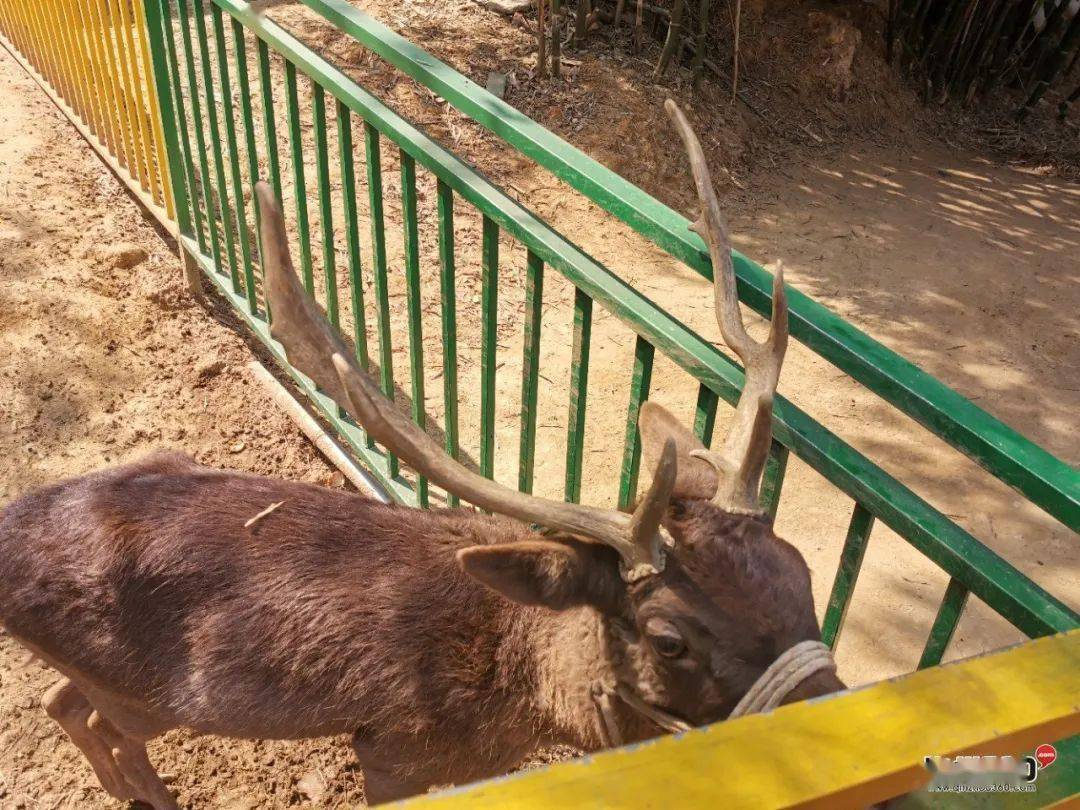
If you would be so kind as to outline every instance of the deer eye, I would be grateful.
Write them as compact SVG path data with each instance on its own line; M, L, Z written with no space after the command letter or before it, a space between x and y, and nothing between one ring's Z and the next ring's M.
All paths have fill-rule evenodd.
M646 622L646 630L650 643L659 655L666 658L676 658L682 655L686 650L686 643L675 627L671 624L662 620L654 619Z

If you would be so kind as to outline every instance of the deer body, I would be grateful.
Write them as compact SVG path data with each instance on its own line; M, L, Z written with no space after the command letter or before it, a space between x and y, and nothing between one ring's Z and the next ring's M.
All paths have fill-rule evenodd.
M512 603L465 574L454 560L457 550L482 543L523 541L537 535L519 522L458 509L423 512L325 488L204 468L180 455L155 455L140 462L57 484L12 503L0 516L0 621L11 634L73 681L93 705L137 737L149 737L178 726L221 736L280 739L356 734L356 744L377 757L382 747L398 751L397 761L386 764L402 779L424 762L423 783L470 781L511 768L538 746L560 742L591 750L601 745L589 686L613 670L601 647L601 617L589 606L557 612ZM243 524L267 505L283 504L247 529Z
M798 551L775 535L757 494L770 442L772 403L787 343L787 312L781 272L774 279L772 327L765 342L752 341L742 324L726 230L699 143L683 113L669 100L667 108L688 152L703 211L695 228L710 244L717 318L724 338L744 363L747 377L731 426L720 448L710 451L666 410L647 401L639 416L642 454L654 477L632 514L535 497L484 478L445 454L442 447L390 402L302 287L292 268L283 216L269 185L258 184L266 299L275 316L270 330L289 358L374 438L433 484L501 517L464 510L415 511L321 488L202 468L180 455L157 455L135 464L71 480L23 497L0 515L0 624L64 676L42 702L86 756L108 793L169 810L177 805L147 759L145 741L177 726L232 737L292 738L352 733L369 803L401 798L438 784L469 781L510 768L538 746L559 741L594 750L842 689L815 618L808 567Z

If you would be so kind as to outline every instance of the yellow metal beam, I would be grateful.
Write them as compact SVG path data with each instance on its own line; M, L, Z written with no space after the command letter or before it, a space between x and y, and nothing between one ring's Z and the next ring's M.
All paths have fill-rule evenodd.
M149 102L149 117L152 124L157 173L166 210L170 219L175 218L172 184L166 152L161 113L158 104L158 98L153 86L153 71L149 47L149 33L143 0L133 3L135 14L135 21L143 69L142 77L143 81L142 90Z
M798 704L658 740L406 802L403 806L419 810L465 808L606 808L862 807L923 787L930 777L923 766L923 756L967 753L1012 754L1080 732L1080 634L1079 630L1038 640L992 654L926 670L833 697Z
M71 122L78 132L97 153L102 160L117 177L127 187L140 203L162 226L166 231L176 237L176 224L165 208L157 204L152 197L141 189L138 182L119 161L107 145L93 133L75 111L56 93L48 82L22 54L21 49L17 47L0 31L0 44L29 76L34 80L46 95Z
M173 229L173 202L160 113L152 75L143 0L0 0L0 43L20 63L150 211L169 228Z

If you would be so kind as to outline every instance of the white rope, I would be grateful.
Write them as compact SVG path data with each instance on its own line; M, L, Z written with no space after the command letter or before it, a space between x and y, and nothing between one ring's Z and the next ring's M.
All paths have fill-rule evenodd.
M731 719L773 709L796 688L812 675L827 669L835 671L836 667L830 648L819 641L804 641L793 646L778 657L763 673L739 702L727 719ZM630 708L666 731L675 733L689 730L692 726L680 718L641 699L632 688L619 681L612 685L598 681L591 691L601 720L601 737L605 747L622 745L623 736L619 728L611 698L616 695Z
M793 646L776 659L764 672L740 701L730 715L730 719L773 709L792 691L808 678L820 671L827 669L835 671L836 667L830 648L819 641L804 641Z

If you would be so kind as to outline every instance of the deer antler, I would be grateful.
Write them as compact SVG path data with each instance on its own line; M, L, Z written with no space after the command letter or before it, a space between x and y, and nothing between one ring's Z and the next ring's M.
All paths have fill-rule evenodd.
M614 547L622 558L624 579L631 582L664 569L664 546L674 543L660 524L676 478L676 447L671 440L665 446L649 490L633 515L526 495L481 476L449 457L437 442L397 410L367 373L360 368L351 352L297 280L289 252L284 221L277 199L268 185L261 182L255 186L261 213L261 227L267 300L273 316L270 335L282 343L290 363L313 379L338 405L348 410L367 433L429 480L481 508L568 533L588 537Z
M700 143L685 115L673 100L668 99L664 107L685 144L702 209L700 218L690 227L707 242L713 266L716 317L724 340L742 361L745 369L745 380L732 425L719 451L695 451L691 454L702 458L716 468L720 482L712 502L730 513L761 514L758 496L760 480L771 441L772 403L787 346L788 332L787 302L783 284L783 267L778 264L773 286L773 310L769 335L763 343L756 342L746 333L738 301L728 232Z

